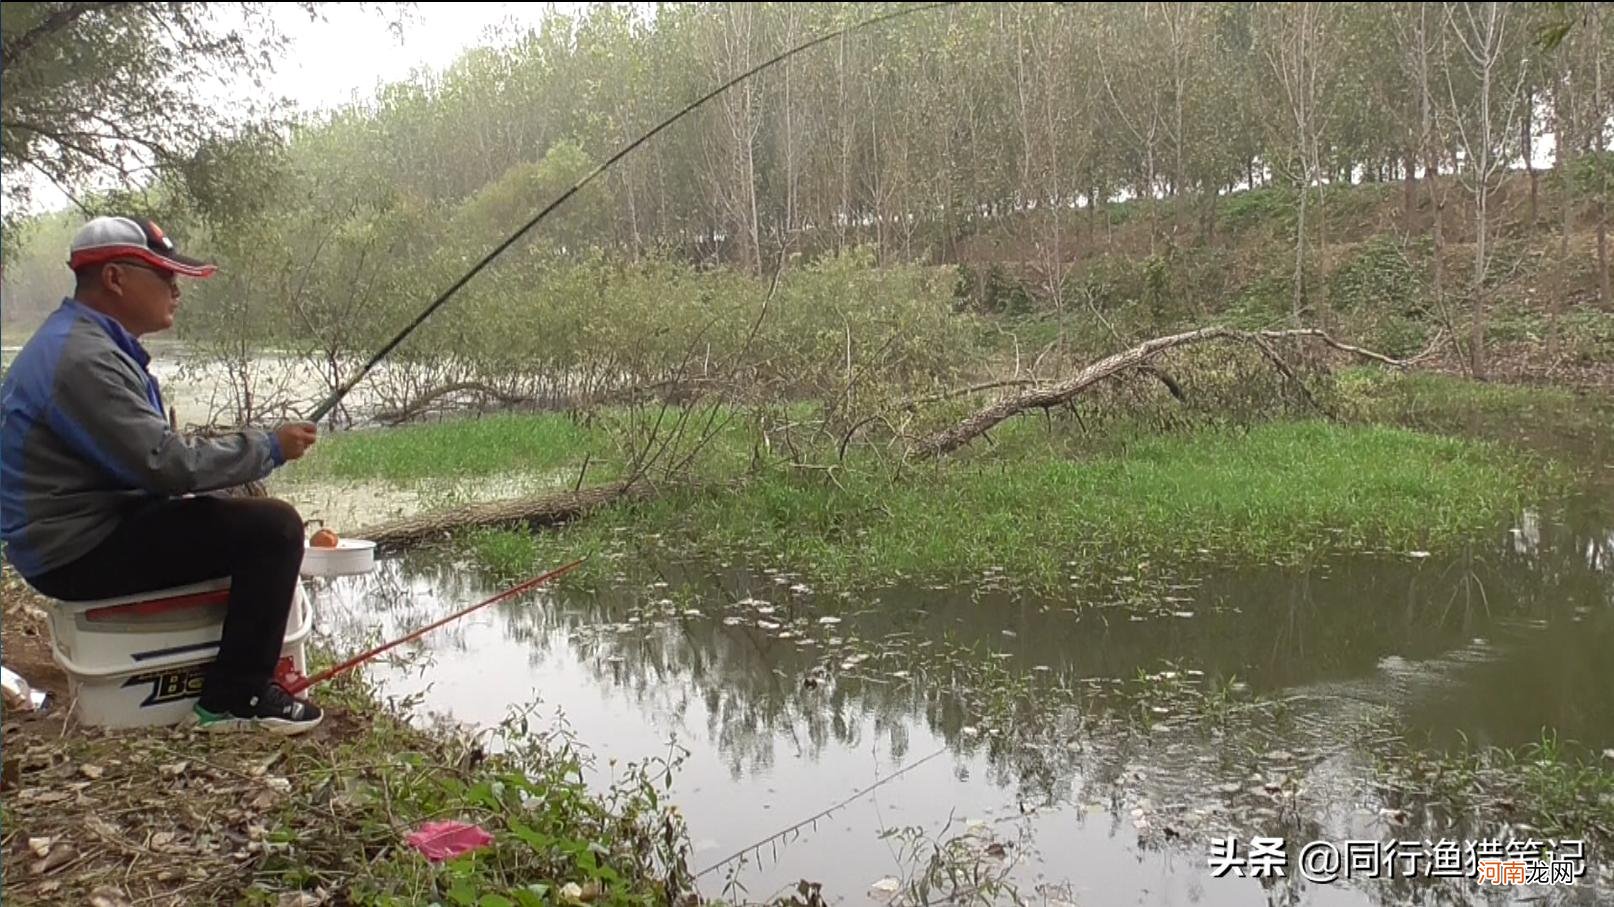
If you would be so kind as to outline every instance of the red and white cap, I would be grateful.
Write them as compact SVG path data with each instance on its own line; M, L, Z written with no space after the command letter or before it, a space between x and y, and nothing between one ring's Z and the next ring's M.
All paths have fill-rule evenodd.
M181 255L172 240L150 219L118 216L106 216L92 219L78 231L71 244L69 266L73 270L119 258L135 258L153 266L191 277L206 278L217 272L216 265Z

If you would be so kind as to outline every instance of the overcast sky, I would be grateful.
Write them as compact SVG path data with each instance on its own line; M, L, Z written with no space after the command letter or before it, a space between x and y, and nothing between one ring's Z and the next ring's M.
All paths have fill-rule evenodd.
M453 3L418 2L406 18L401 38L388 30L386 16L378 11L361 9L358 4L329 4L323 11L324 22L313 22L292 4L278 9L286 34L294 40L285 62L277 65L273 87L311 110L371 97L382 83L405 80L415 68L444 69L467 49L487 42L487 30L504 23L531 28L556 11L569 15L584 5L580 3L478 3L461 1Z

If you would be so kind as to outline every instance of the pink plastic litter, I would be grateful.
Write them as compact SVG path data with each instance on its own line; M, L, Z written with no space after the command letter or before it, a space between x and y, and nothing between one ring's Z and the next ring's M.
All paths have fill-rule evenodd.
M405 840L434 863L491 844L493 837L479 827L455 821L428 822Z

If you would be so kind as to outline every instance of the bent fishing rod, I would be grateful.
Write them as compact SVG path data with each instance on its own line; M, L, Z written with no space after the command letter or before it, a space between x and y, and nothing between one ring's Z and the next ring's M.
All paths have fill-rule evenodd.
M326 415L383 359L461 288L497 257L567 200L628 154L680 119L731 87L797 54L851 32L914 14L954 5L957 0L949 0L909 7L870 18L825 34L788 50L726 82L690 104L623 148L576 183L490 252L419 314L416 318L369 359L357 374L336 389L310 413L306 420L316 424Z
M521 583L514 587L403 636L355 656L312 677L299 678L283 685L287 692L294 696L314 685L325 682L367 662L386 651L418 638L431 631L480 609L519 594L569 572L588 560L586 556Z

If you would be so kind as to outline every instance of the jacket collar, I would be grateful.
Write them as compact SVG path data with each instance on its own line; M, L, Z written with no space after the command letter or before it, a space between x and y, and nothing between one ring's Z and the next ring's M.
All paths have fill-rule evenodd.
M147 367L151 359L149 352L115 319L84 304L74 298L65 298L62 305L75 311L80 315L98 324L114 340L115 344L137 362L143 369Z

